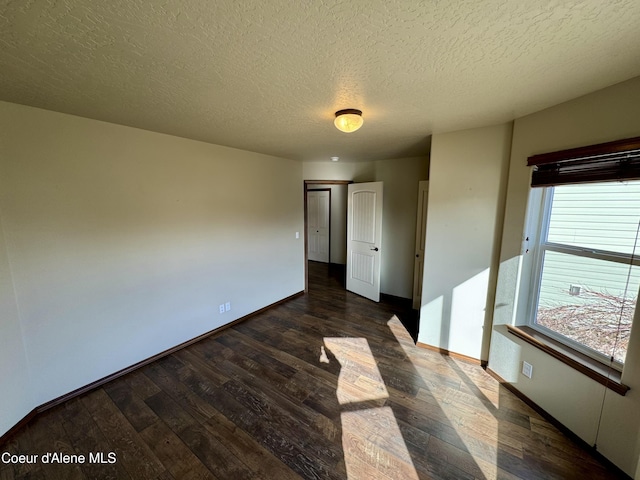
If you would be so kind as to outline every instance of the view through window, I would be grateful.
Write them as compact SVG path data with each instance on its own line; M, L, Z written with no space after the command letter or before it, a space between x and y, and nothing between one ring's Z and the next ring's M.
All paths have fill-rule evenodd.
M538 285L536 314L532 326L584 353L607 363L613 358L615 366L621 367L625 359L640 282L640 248L638 237L640 218L640 181L628 181L565 185L547 188L545 194L545 210L541 227L537 269Z

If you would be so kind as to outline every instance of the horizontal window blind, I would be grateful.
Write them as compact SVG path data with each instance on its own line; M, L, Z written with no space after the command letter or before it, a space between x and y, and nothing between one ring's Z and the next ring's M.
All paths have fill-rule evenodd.
M532 156L528 158L527 164L533 168L531 187L542 187L559 185L623 180L640 179L640 136L629 139Z

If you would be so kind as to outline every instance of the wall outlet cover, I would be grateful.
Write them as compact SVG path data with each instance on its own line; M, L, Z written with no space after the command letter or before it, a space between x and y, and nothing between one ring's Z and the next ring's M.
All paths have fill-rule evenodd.
M532 378L532 372L533 368L532 365L525 361L523 361L522 370L522 374L527 377L530 378Z

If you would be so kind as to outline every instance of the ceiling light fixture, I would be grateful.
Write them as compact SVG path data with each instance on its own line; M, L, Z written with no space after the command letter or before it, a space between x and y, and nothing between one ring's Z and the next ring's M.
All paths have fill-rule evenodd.
M338 156L334 156L330 157L331 159L331 161L336 162L340 159L339 158Z
M363 125L362 111L355 109L345 109L336 112L335 115L334 125L341 131L346 133L350 133L356 131Z

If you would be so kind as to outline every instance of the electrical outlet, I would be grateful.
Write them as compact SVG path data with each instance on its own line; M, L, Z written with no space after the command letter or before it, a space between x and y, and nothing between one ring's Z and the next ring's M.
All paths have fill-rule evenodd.
M295 238L298 239L299 239L299 232L295 232Z
M532 365L525 361L523 361L522 370L522 374L527 377L530 378L532 378L532 372L533 368Z
M224 304L220 304L219 307L219 313L221 314L225 313L225 306Z
M227 311L227 312L231 310L231 306L230 302L226 302L225 305L225 311Z

